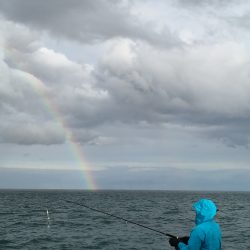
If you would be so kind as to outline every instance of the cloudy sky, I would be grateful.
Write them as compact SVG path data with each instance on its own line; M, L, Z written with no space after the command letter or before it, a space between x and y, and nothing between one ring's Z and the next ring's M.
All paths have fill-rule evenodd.
M88 188L85 175L92 175L98 188L191 189L250 190L250 26L250 3L242 0L166 0L105 0L55 0L51 1L17 0L0 0L0 188Z

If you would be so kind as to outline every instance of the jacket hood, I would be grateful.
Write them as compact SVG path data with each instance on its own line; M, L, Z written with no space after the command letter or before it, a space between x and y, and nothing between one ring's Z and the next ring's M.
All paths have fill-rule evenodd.
M216 206L213 201L206 199L202 199L195 203L194 203L193 207L196 212L196 216L195 221L196 225L198 225L202 223L213 219L216 214L217 210Z

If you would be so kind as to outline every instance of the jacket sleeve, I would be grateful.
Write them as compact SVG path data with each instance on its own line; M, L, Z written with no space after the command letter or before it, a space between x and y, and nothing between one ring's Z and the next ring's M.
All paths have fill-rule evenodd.
M194 228L190 235L190 237L188 243L188 245L185 244L181 242L178 245L179 249L182 250L200 250L202 243L202 233L198 228Z

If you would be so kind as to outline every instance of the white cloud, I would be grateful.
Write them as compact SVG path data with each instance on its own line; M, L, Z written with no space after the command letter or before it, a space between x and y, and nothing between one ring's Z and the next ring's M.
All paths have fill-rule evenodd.
M79 64L68 59L65 55L42 46L42 41L35 35L23 26L1 20L3 24L8 25L9 29L5 29L3 25L0 30L3 40L1 47L3 52L0 59L0 69L1 73L0 92L1 99L0 101L1 131L2 131L1 142L7 143L28 144L53 144L64 143L65 139L63 128L69 116L76 121L77 113L83 110L82 105L84 108L83 114L94 116L89 108L93 105L94 110L96 105L104 99L108 98L108 92L95 87L92 75L93 67L87 64ZM92 130L83 130L84 136L78 133L80 141L85 143L94 139L97 135L93 135ZM25 42L19 44L17 41L19 38ZM70 120L71 125L78 123ZM34 42L37 46L30 46ZM60 117L60 122L58 123L58 117Z
M248 145L250 132L247 128L250 112L250 88L248 83L249 69L249 33L242 29L236 31L236 25L231 25L232 17L238 18L246 14L240 6L235 10L233 1L223 6L218 2L195 5L191 2L187 4L183 2L161 1L156 4L149 1L145 3L132 1L117 3L111 1L85 2L75 1L73 5L63 1L60 6L42 3L37 6L28 1L21 5L16 0L6 3L1 1L2 13L5 17L1 19L2 51L0 93L1 97L1 113L6 123L14 123L18 116L22 123L38 121L45 124L53 121L53 117L47 113L42 99L22 77L28 74L42 82L46 87L47 94L50 99L49 105L54 105L75 134L79 133L79 141L97 144L107 137L102 130L102 125L120 123L139 128L137 124L146 123L153 131L160 124L168 123L183 126L192 126L197 128L196 133L220 139L230 145ZM45 35L60 39L69 38L84 43L91 43L96 40L105 41L96 64L80 63L68 58L63 51L57 51L46 46L43 42L43 30L51 32ZM48 11L48 17L38 14L38 10ZM28 9L37 15L27 15L27 4L30 4ZM98 19L99 7L103 7L101 15ZM61 17L62 10L65 10L65 20ZM121 19L112 21L121 13ZM65 24L69 21L71 28ZM108 17L107 21L99 23ZM12 20L7 22L4 18Z
M107 53L102 61L101 67L103 76L107 78L104 85L111 95L119 101L129 99L128 105L145 105L158 112L163 112L167 113L183 111L187 112L204 112L209 114L220 115L240 116L249 114L249 98L250 90L248 84L248 67L247 49L241 44L229 42L216 45L200 45L189 48L185 48L166 50L154 48L143 43L138 43L132 45L127 43L125 50L116 49L125 44L122 40L120 45L115 45L112 51Z

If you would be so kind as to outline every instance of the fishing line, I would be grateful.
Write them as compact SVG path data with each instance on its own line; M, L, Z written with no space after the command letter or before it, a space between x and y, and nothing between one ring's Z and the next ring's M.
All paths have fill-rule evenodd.
M168 237L174 238L178 238L178 237L171 234L160 231L156 229L154 229L149 227L135 222L113 214L108 213L98 209L90 207L81 203L71 201L67 200L63 200L66 202L80 206L90 209L90 210L104 214L114 218L122 220L128 223L136 225L158 233Z

